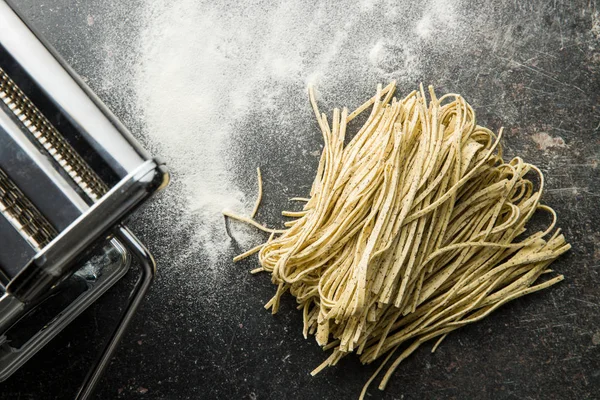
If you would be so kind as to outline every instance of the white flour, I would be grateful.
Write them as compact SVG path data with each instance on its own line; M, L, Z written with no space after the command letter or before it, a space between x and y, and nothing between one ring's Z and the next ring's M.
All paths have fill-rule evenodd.
M395 2L370 0L338 7L336 1L326 6L317 1L312 5L304 1L286 1L276 4L266 1L229 5L191 0L175 2L159 0L147 3L141 13L145 27L141 34L141 54L134 71L138 106L142 111L154 152L165 158L174 176L174 187L187 217L197 220L190 254L201 250L212 267L232 248L220 212L224 207L247 215L254 201L255 190L244 192L234 184L231 149L236 122L258 111L283 112L291 106L279 103L288 87L305 87L309 83L318 85L320 93L331 93L358 82L361 88L367 85L369 95L376 83L396 79L412 89L420 79L421 69L428 57L425 45L437 47L459 44L463 40L458 33L468 25L454 3L438 0L416 4L408 1ZM240 246L248 248L262 239L252 229L235 226L234 235ZM435 41L442 34L446 35L443 44ZM280 129L278 134L297 135ZM241 132L246 141L253 138ZM253 171L257 165L246 165Z

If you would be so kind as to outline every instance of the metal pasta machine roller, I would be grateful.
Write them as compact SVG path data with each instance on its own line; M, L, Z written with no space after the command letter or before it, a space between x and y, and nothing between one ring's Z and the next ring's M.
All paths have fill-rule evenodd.
M150 253L123 223L124 219L154 193L167 185L169 177L163 164L148 154L45 41L38 36L4 0L0 2L0 381L9 376L126 273L131 265L139 265L141 273L117 326L88 375L78 395L82 399L90 396L154 275L155 263Z

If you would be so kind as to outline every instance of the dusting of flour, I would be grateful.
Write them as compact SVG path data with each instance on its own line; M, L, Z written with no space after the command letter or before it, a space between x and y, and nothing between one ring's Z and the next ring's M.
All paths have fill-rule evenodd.
M318 2L294 1L273 2L261 1L233 6L216 2L185 0L176 2L159 0L146 3L139 12L143 23L140 40L141 49L133 71L137 101L153 151L165 159L173 175L173 185L169 190L176 194L185 220L192 220L191 244L179 260L173 260L173 268L179 268L190 255L200 251L209 268L230 259L233 242L226 233L221 210L225 208L247 215L255 199L256 183L238 188L235 171L242 159L234 154L234 140L253 141L250 132L238 131L244 125L237 124L253 115L281 114L284 109L290 109L288 91L292 88L305 88L309 84L318 85L319 91L342 105L351 97L357 103L373 90L376 83L395 79L411 89L423 78L423 70L434 56L442 57L448 46L455 48L464 42L469 23L459 10L457 2L437 0L419 2L403 1L398 2L369 0L340 6ZM233 224L232 233L239 248L245 249L258 243L265 238L252 229ZM296 131L277 129L273 135L298 135ZM253 171L257 165L242 166ZM172 231L176 223L167 220ZM436 40L443 34L443 43ZM299 147L304 139L298 136ZM274 160L263 160L267 165Z
M231 242L225 231L221 211L226 208L242 213L247 212L249 202L244 195L232 182L231 169L225 156L229 146L229 132L237 114L244 111L244 96L232 97L231 89L242 77L233 70L227 61L227 53L234 51L234 44L227 37L227 30L218 24L218 16L197 6L196 2L188 1L174 5L156 2L146 10L147 26L142 35L142 59L136 74L138 100L140 108L145 111L146 127L161 157L165 158L173 176L173 184L180 193L187 216L198 221L197 227L192 234L195 245L202 246L210 264L215 264ZM238 228L236 236L243 246L253 241L252 231Z

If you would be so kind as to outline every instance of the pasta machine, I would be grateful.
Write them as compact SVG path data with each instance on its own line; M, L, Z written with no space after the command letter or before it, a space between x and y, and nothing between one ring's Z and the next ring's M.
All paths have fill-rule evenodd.
M78 395L80 399L89 398L135 311L152 281L155 270L154 260L146 248L123 223L124 219L154 193L168 184L169 176L162 162L151 157L134 139L126 129L43 39L32 30L9 4L0 0L0 380L5 380L77 316L126 274L132 264L138 266L141 272L118 324L89 373Z

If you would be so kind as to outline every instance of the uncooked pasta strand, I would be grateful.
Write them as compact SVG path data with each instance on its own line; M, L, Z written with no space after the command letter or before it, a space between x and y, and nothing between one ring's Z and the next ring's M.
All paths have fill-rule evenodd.
M254 207L250 215L250 218L254 218L257 212L261 202L263 189L261 172L260 167L257 167L257 178L258 192L257 199L256 199Z
M233 258L233 261L236 262L246 258L258 252L263 246L264 248L264 244L260 244L249 250Z
M223 210L222 213L225 217L228 217L251 225L265 232L272 233L285 233L285 230L280 230L268 228L252 219L236 214L231 211L227 210Z

